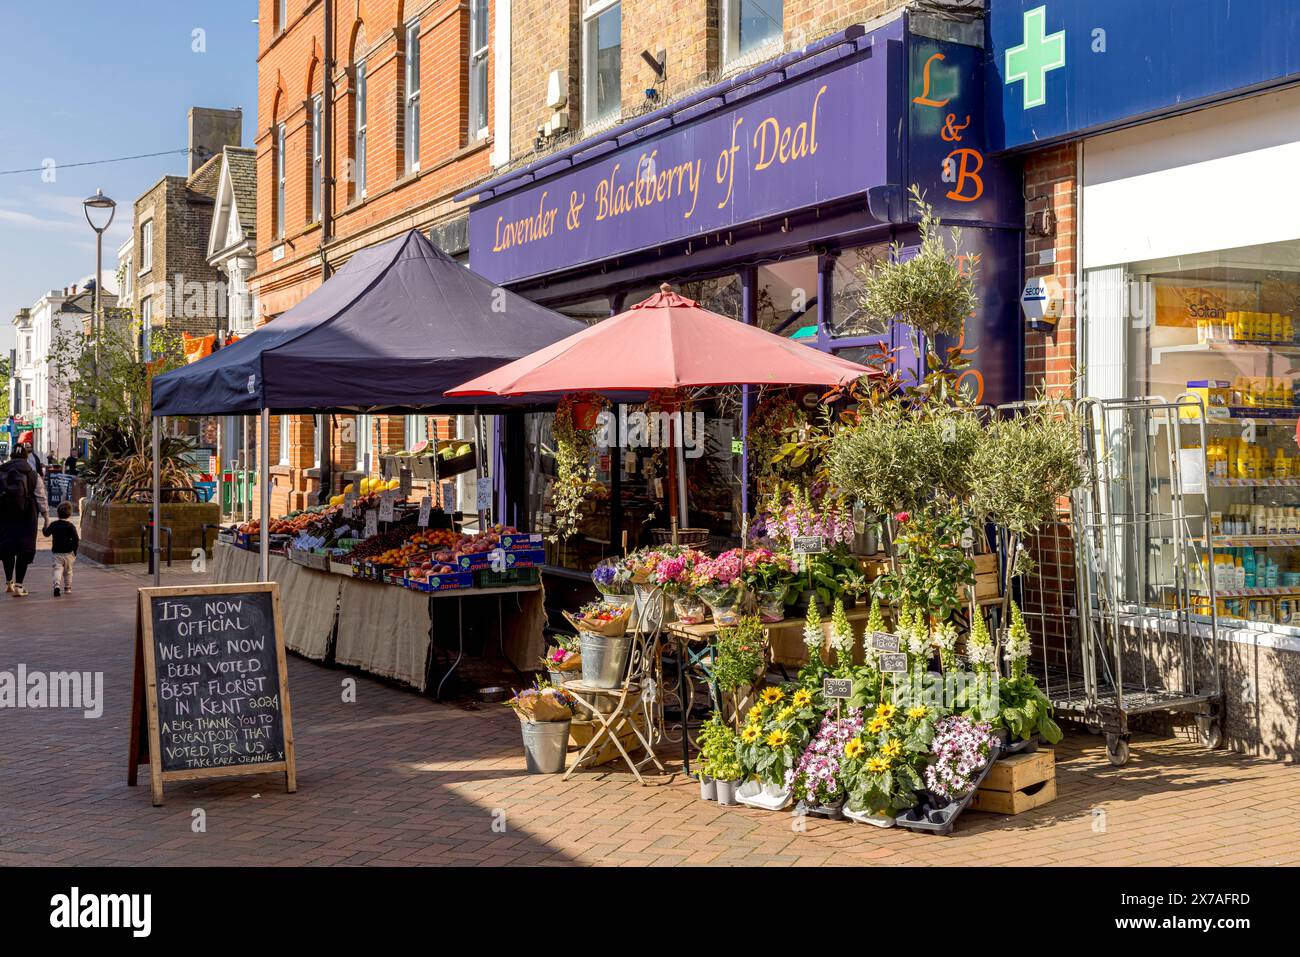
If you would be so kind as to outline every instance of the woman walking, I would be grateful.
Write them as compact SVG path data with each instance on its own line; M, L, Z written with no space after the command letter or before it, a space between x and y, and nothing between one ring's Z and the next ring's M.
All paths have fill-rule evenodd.
M39 480L36 472L28 462L26 448L19 443L12 451L10 461L0 467L0 561L3 565L6 582L6 592L22 598L28 594L23 584L27 569L35 557L37 524L39 509L37 496Z

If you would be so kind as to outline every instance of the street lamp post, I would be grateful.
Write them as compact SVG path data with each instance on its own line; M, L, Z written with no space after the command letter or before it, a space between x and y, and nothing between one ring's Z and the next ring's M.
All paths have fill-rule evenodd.
M111 224L115 215L116 201L104 195L102 189L97 189L95 195L83 200L83 208L88 223L96 235L96 266L93 305L92 332L94 337L93 356L94 387L95 391L93 404L97 409L100 385L98 377L99 341L103 328L101 301L102 269L102 236Z

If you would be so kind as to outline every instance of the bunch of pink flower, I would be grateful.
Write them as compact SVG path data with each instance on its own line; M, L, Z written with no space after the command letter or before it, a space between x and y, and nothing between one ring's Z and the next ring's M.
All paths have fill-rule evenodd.
M816 735L804 751L797 765L786 773L785 787L793 788L796 798L819 804L835 803L846 796L839 775L846 744L862 732L864 725L862 711L856 708L840 719L828 713L823 720Z
M653 580L670 593L679 593L691 587L693 582L693 572L700 563L708 561L707 556L696 550L688 549L674 555L659 555L654 567Z
M744 563L739 549L732 549L712 559L706 559L697 563L694 568L692 579L694 586L698 588L728 588L740 579L744 571Z
M965 716L952 715L940 721L936 726L931 745L933 760L924 770L927 789L937 796L951 800L961 798L974 787L976 775L987 765L995 740L990 733L990 724L978 723Z
M796 571L792 557L787 554L774 552L766 548L760 547L747 551L744 555L743 576L747 585L753 590L771 590L785 585Z

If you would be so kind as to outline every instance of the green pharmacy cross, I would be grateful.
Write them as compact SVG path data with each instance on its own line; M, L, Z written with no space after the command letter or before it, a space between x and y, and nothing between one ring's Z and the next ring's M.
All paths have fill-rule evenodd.
M1024 12L1024 41L1019 45L1006 50L1005 84L1009 85L1023 80L1024 110L1046 104L1046 76L1048 72L1066 66L1065 30L1049 35L1045 33L1045 5Z

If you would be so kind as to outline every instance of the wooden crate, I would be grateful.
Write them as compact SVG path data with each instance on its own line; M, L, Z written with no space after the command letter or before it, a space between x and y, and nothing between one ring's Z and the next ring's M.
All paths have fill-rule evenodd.
M1001 597L1001 577L999 572L998 557L995 553L974 555L975 576L974 595L976 602Z
M995 762L970 805L971 809L993 813L1015 815L1045 805L1056 798L1056 785L1054 751L1046 748L1031 753L1014 755Z

